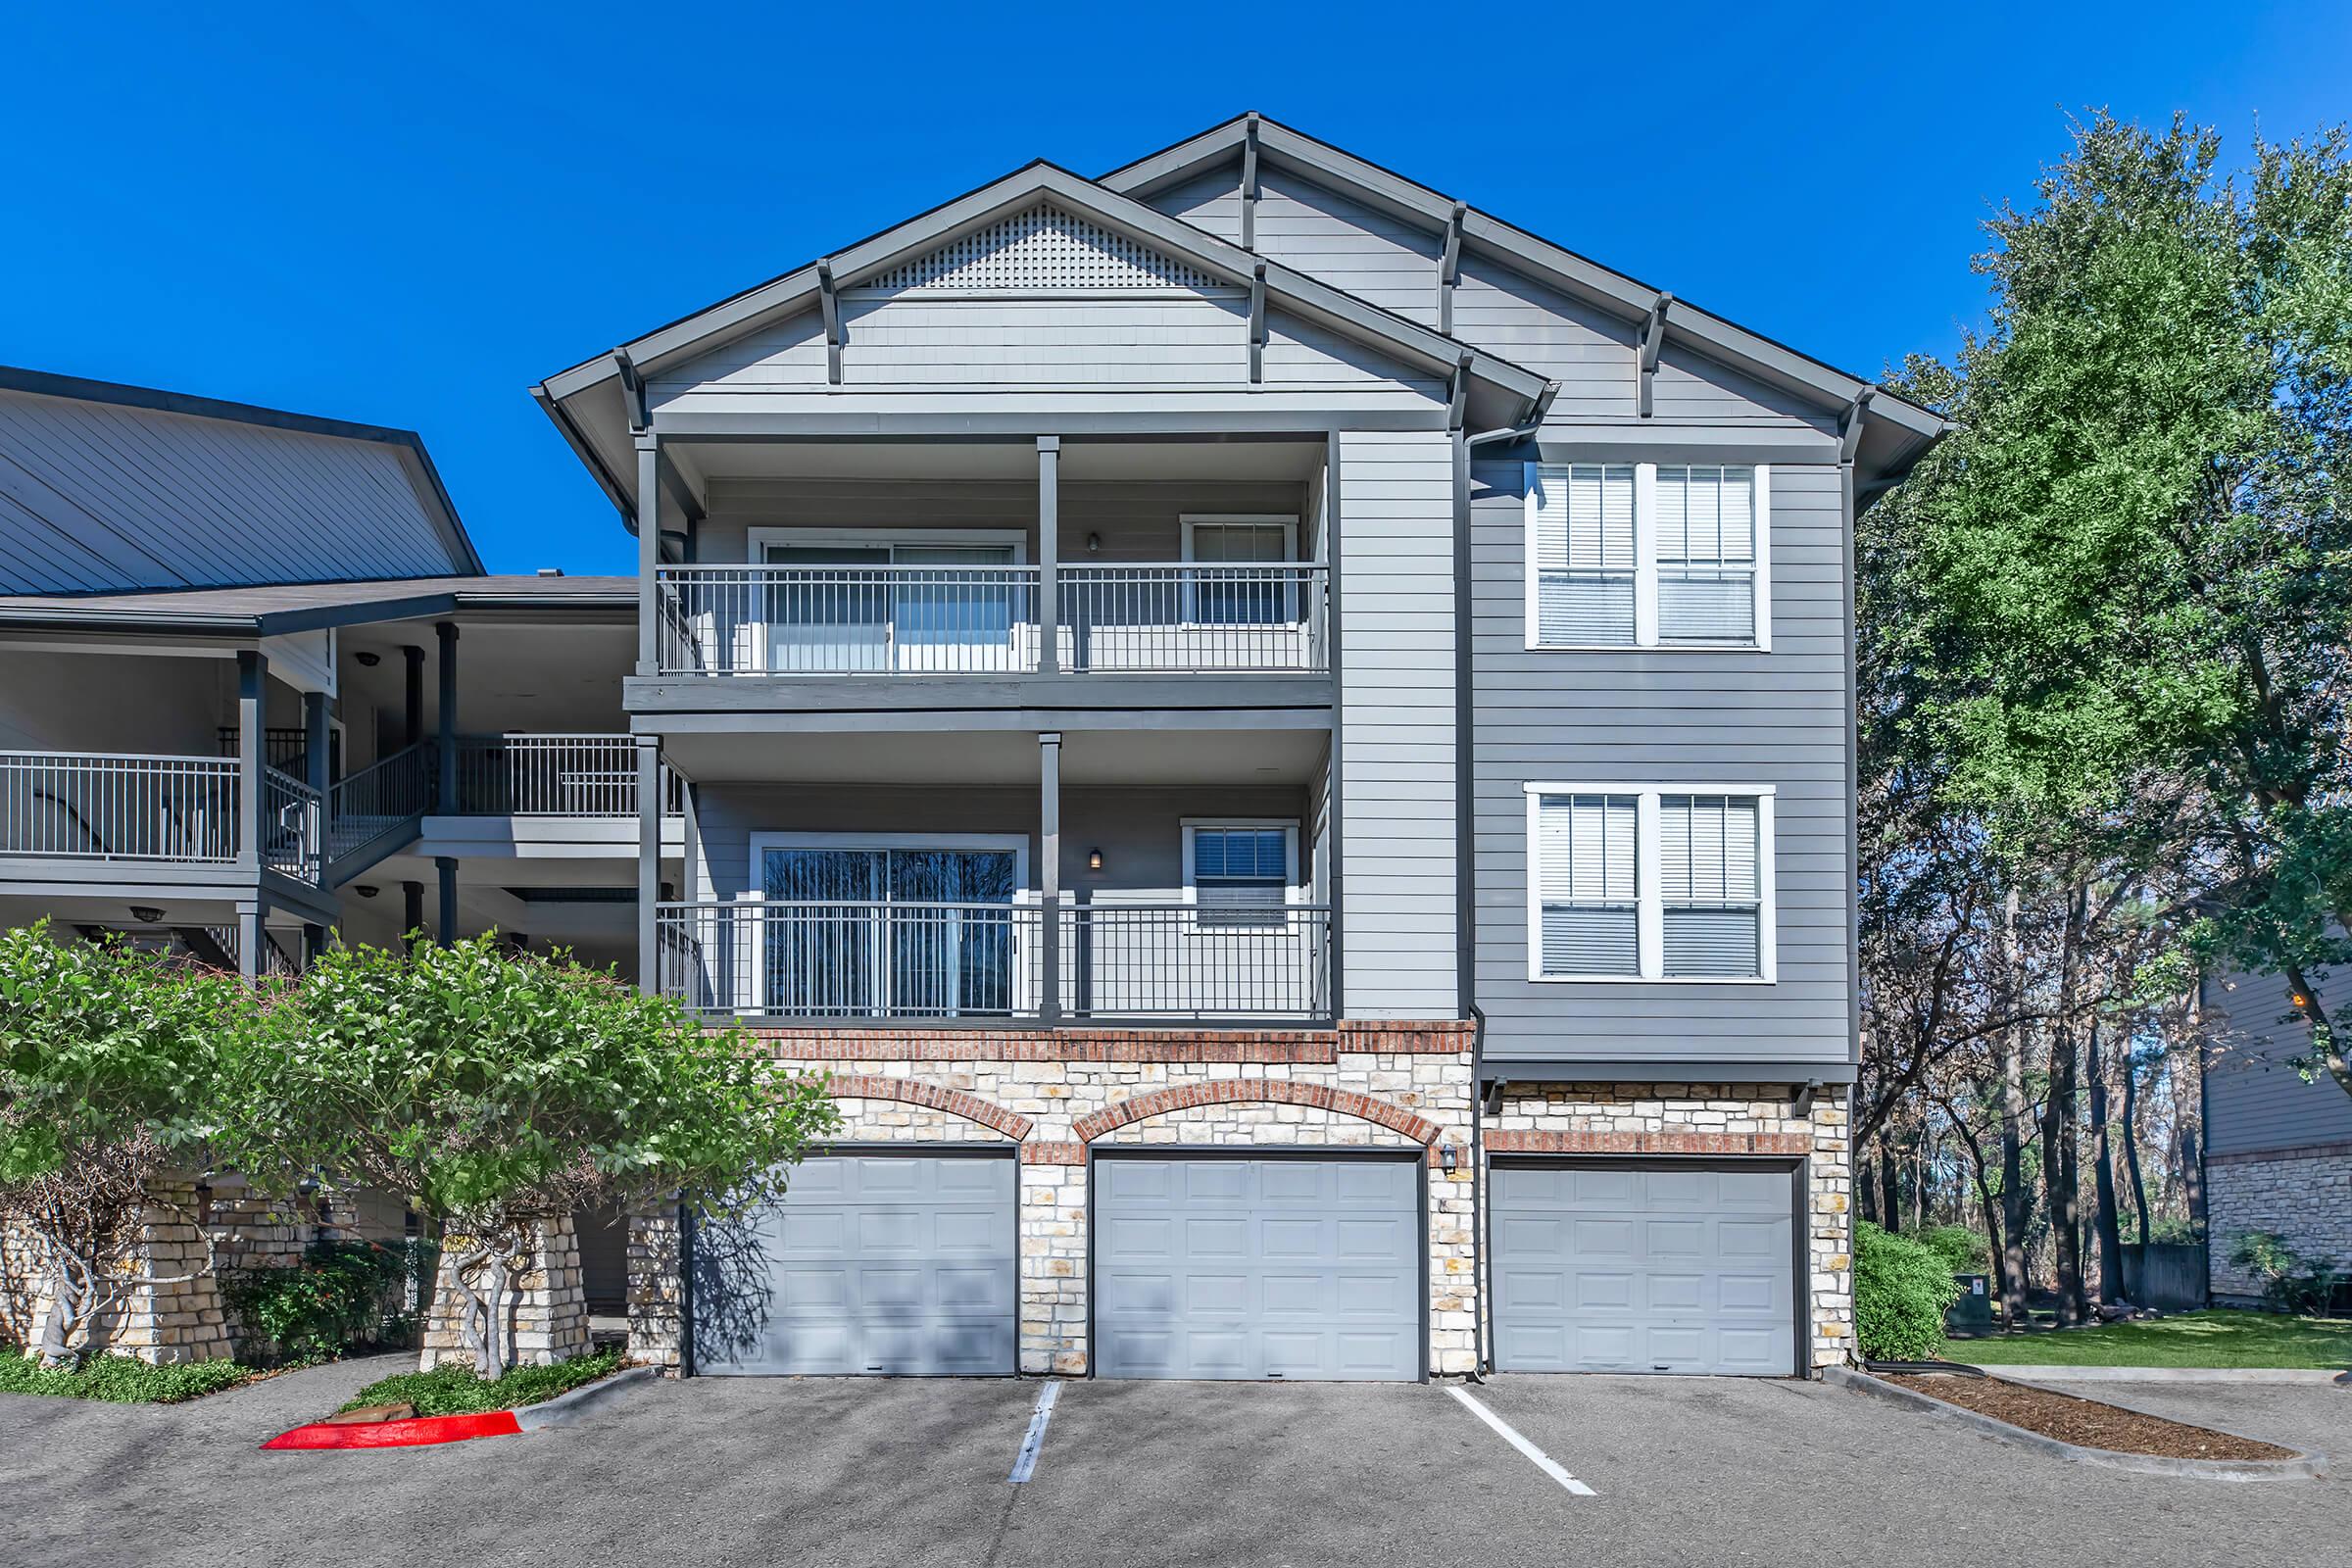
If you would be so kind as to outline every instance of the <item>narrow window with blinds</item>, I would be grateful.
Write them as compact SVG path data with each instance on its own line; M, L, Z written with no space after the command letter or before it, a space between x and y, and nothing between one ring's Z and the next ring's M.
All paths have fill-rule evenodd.
M1284 924L1291 882L1291 827L1284 825L1203 826L1188 828L1191 846L1191 875L1200 924L1223 928L1257 928Z
M1659 466L1656 478L1657 630L1660 643L1747 644L1755 640L1755 469L1746 466Z
M1526 466L1526 642L1529 649L1703 648L1770 648L1770 466L1594 463Z
M1535 583L1534 606L1538 639L1542 644L1567 646L1635 646L1636 637L1635 468L1630 465L1576 465L1538 470L1532 500Z
M1700 795L1665 795L1658 801L1662 917L1662 971L1665 977L1754 977L1761 973L1758 802L1751 798Z
M1637 800L1633 796L1548 795L1539 798L1534 860L1541 895L1540 972L1547 977L1641 975Z

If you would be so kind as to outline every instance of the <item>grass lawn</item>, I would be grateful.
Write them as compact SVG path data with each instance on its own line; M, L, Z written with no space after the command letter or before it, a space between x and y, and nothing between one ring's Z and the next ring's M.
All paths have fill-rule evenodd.
M2121 1322L2087 1329L2001 1334L1950 1341L1950 1358L1978 1365L2060 1365L2237 1368L2352 1368L2352 1319L2312 1319L2257 1312L2216 1309L2140 1322Z

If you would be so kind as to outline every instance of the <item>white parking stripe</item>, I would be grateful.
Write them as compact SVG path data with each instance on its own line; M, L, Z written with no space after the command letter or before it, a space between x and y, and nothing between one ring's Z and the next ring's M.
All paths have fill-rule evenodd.
M1058 1379L1046 1382L1035 1404L1032 1418L1008 1479L1009 1484L1023 1484L1032 1477L1061 1385Z
M1573 1494L1584 1496L1595 1495L1592 1489L1575 1477L1494 1412L1460 1387L1448 1385L1447 1392L1538 1467Z

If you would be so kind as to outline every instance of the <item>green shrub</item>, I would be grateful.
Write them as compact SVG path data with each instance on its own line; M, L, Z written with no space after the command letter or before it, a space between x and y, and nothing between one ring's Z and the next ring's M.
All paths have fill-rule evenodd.
M1982 1274L1990 1272L1991 1254L1987 1240L1966 1226L1950 1225L1931 1228L1917 1234L1913 1239L1943 1259L1950 1271L1956 1274Z
M1960 1289L1943 1257L1918 1242L1886 1232L1865 1220L1856 1224L1853 1268L1857 1336L1864 1358L1882 1360L1918 1359L1939 1356L1944 1350L1943 1317Z
M2274 1310L2302 1315L2322 1315L2328 1310L2336 1288L2346 1276L2331 1264L2303 1254L2278 1232L2254 1230L2241 1233L2230 1253L2232 1264L2253 1276L2260 1284L2265 1303Z
M498 1379L485 1380L464 1363L446 1363L429 1371L395 1374L366 1386L342 1409L376 1404L409 1403L419 1417L472 1413L513 1408L542 1401L612 1373L621 1365L622 1351L611 1348L550 1365L519 1365Z
M38 1395L125 1403L173 1403L215 1393L246 1381L255 1369L226 1359L171 1365L153 1365L127 1355L113 1354L90 1357L74 1368L43 1369L35 1357L0 1350L0 1393Z
M265 1340L274 1347L276 1358L286 1364L308 1365L335 1358L349 1348L390 1343L394 1326L405 1327L407 1319L386 1310L391 1292L411 1276L409 1249L370 1242L313 1242L298 1265L224 1271L220 1284L227 1305L238 1317L245 1341Z

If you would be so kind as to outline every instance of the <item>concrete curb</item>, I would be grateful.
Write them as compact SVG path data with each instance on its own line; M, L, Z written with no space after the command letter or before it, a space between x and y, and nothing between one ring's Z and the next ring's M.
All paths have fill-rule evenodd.
M565 1425L606 1402L629 1387L657 1376L660 1369L650 1364L622 1368L603 1378L541 1402L515 1409L514 1413L520 1430L527 1432Z
M1851 1368L1831 1367L1824 1370L1826 1383L1918 1410L1953 1417L1997 1440L2052 1456L2122 1471L2206 1480L2245 1481L2322 1478L2327 1474L2327 1454L2294 1449L2292 1457L2279 1460L2212 1460L2125 1453L2078 1446L2037 1434L1984 1414L1886 1382Z
M2269 1368L2205 1368L1984 1364L1979 1363L1986 1373L2018 1381L2039 1383L2052 1382L2249 1385L2334 1385L2352 1387L2352 1375L2332 1369Z

